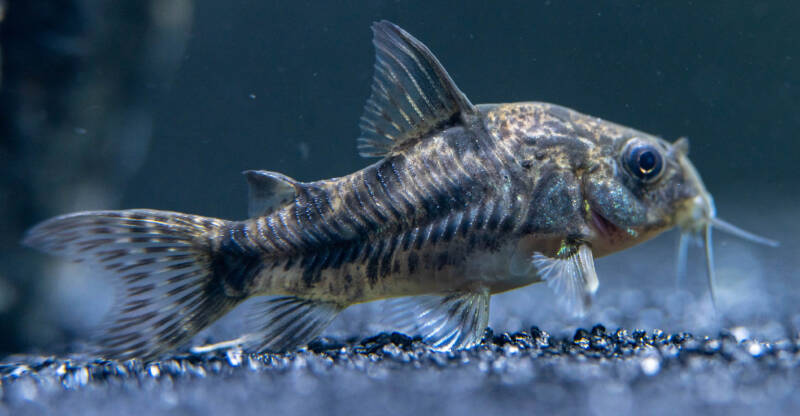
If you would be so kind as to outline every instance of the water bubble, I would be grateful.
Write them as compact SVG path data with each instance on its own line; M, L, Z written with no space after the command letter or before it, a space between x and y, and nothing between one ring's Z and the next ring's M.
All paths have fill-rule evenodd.
M640 364L643 372L648 376L652 376L656 374L660 371L661 365L660 361L656 356L651 356L643 359Z
M736 326L738 327L731 328L730 331L731 335L733 335L737 342L740 343L749 338L750 334L749 330L746 327L742 326Z
M747 347L747 350L749 354L755 357L757 357L761 355L764 351L764 347L763 346L760 342L756 341L751 341Z

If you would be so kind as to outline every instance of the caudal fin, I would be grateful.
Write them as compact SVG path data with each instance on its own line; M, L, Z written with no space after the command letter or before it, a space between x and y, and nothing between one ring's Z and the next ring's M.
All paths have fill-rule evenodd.
M96 266L113 276L118 290L111 317L99 342L101 356L117 358L151 358L181 345L242 301L243 297L231 297L226 294L220 277L212 269L212 240L229 222L222 220L173 212L150 210L84 212L57 217L46 221L28 231L22 243L39 250Z

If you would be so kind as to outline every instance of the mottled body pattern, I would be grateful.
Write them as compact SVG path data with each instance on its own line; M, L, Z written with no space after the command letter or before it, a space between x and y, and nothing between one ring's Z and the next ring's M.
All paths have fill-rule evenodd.
M365 108L358 145L361 155L382 157L380 161L344 177L303 183L274 172L248 171L251 219L228 221L170 212L148 210L102 211L71 214L46 221L29 232L26 244L100 266L119 277L121 299L116 303L114 317L100 343L106 355L151 357L175 347L249 297L268 296L253 320L254 331L234 341L257 350L286 350L301 345L320 333L341 310L353 304L388 298L411 297L395 304L392 319L400 329L419 332L435 349L465 348L479 342L488 321L490 295L545 280L573 312L584 313L598 284L592 259L621 250L677 225L691 233L705 227L708 243L711 222L752 239L759 239L714 218L713 203L686 155L686 141L671 144L650 135L551 104L535 102L473 106L429 50L405 31L385 21L374 25L376 60L372 94Z
M485 259L469 261L477 255L493 256L501 252L502 263L507 264L507 255L524 239L540 241L539 250L554 253L565 235L590 235L586 224L579 176L602 154L602 149L621 137L593 129L587 118L575 114L577 125L572 122L573 111L542 102L484 107L485 128L475 132L457 125L349 176L298 185L298 196L294 203L269 215L230 225L229 234L220 239L221 246L231 245L233 259L239 259L245 251L264 267L252 276L230 282L232 293L243 291L299 295L349 304L391 297L453 290L476 283L489 285L493 293L511 289L516 282L506 282L507 265L477 273ZM533 283L522 279L518 285Z

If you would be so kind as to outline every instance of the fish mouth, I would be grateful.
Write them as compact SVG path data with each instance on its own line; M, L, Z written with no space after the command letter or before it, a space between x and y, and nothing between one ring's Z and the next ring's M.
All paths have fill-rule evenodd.
M618 226L600 213L599 211L594 208L590 208L590 217L592 226L598 233L602 237L609 241L617 241L624 233L621 227Z

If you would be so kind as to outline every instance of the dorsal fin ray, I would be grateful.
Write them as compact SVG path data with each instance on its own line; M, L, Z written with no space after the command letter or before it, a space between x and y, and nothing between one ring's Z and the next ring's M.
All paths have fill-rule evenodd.
M257 170L249 170L242 172L246 177L248 183L249 191L248 214L251 218L268 214L290 202L296 198L297 192L298 182L291 178L276 172Z
M475 108L455 84L442 65L426 46L399 27L387 21L380 21L372 25L375 56L374 72L371 95L366 104L360 121L361 135L356 142L360 155L366 157L383 157L412 142L451 124L465 121L465 117L476 114Z

